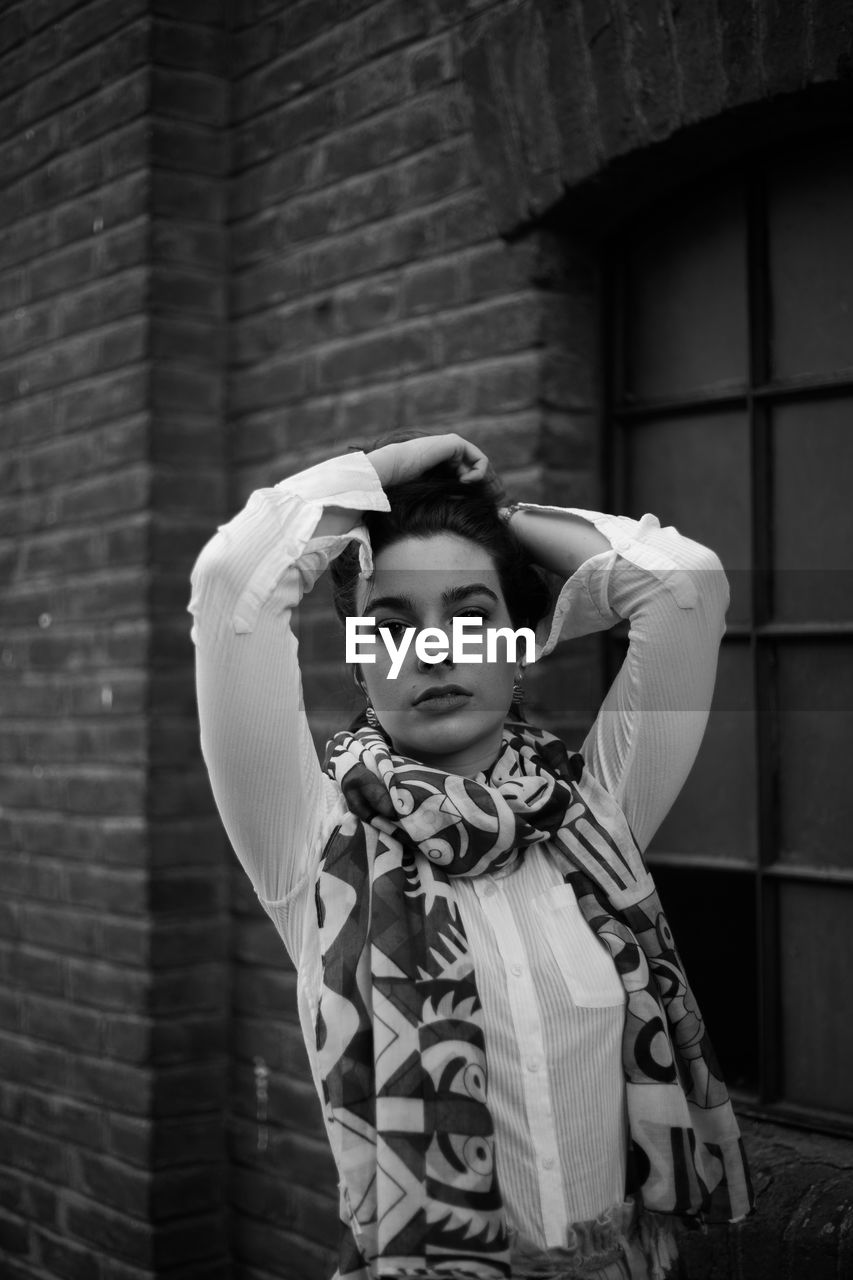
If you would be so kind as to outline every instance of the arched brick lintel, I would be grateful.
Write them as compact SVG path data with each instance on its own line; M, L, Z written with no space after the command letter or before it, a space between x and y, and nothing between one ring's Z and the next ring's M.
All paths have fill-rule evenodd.
M743 145L762 136L762 107L782 103L792 129L806 124L797 118L797 102L816 103L816 111L853 119L853 10L848 0L519 0L468 23L461 34L460 67L470 104L475 145L500 232L510 237L550 212L565 197L627 167L625 162L674 142L684 159L691 139L699 146L710 122L730 117L730 136L744 129Z

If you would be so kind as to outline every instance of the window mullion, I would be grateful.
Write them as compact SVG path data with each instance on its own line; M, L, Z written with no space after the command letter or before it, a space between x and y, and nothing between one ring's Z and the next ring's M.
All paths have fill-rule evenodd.
M767 384L770 361L770 290L767 233L767 197L762 173L754 171L746 178L749 342L749 384L748 405L751 459L752 528L752 599L750 644L758 713L755 718L758 838L756 913L759 1019L759 1096L766 1104L778 1099L781 1088L781 1048L779 961L779 903L777 882L764 872L776 859L777 832L775 819L778 771L778 744L774 650L759 630L772 618L771 570L773 551L770 451L772 446L768 403L754 392Z

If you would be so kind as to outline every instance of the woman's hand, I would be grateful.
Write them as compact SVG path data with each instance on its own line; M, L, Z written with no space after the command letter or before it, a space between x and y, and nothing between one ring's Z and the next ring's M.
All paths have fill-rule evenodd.
M448 463L455 468L460 483L487 482L495 493L499 491L500 485L487 457L479 448L455 433L425 436L411 440L384 445L366 455L376 471L383 488L416 479L432 468L442 463Z

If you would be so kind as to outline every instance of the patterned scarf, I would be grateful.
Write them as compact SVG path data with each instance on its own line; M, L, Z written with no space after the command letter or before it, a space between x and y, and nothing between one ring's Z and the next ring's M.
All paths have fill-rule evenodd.
M496 1173L492 1119L486 1101L486 1049L475 974L450 877L479 875L508 866L545 840L565 861L565 874L587 923L611 955L625 987L627 1004L622 1049L630 1140L628 1189L646 1209L721 1221L749 1213L751 1190L739 1131L702 1018L687 982L651 877L619 806L557 737L524 724L510 722L496 764L475 779L462 778L392 754L382 735L370 729L336 735L327 746L326 770L340 783L357 763L383 781L398 813L394 838L350 816L333 832L322 857L315 890L324 976L316 1027L319 1069L342 1195L341 1277L407 1276L508 1277L511 1271L505 1218Z

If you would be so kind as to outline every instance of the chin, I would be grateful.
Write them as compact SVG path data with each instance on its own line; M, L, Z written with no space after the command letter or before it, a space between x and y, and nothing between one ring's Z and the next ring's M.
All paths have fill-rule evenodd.
M503 728L503 717L499 723L493 721L472 723L471 719L462 714L446 717L439 723L420 725L415 728L403 724L397 732L393 723L385 724L380 713L379 719L397 752L415 759L456 754L475 747L489 737Z

